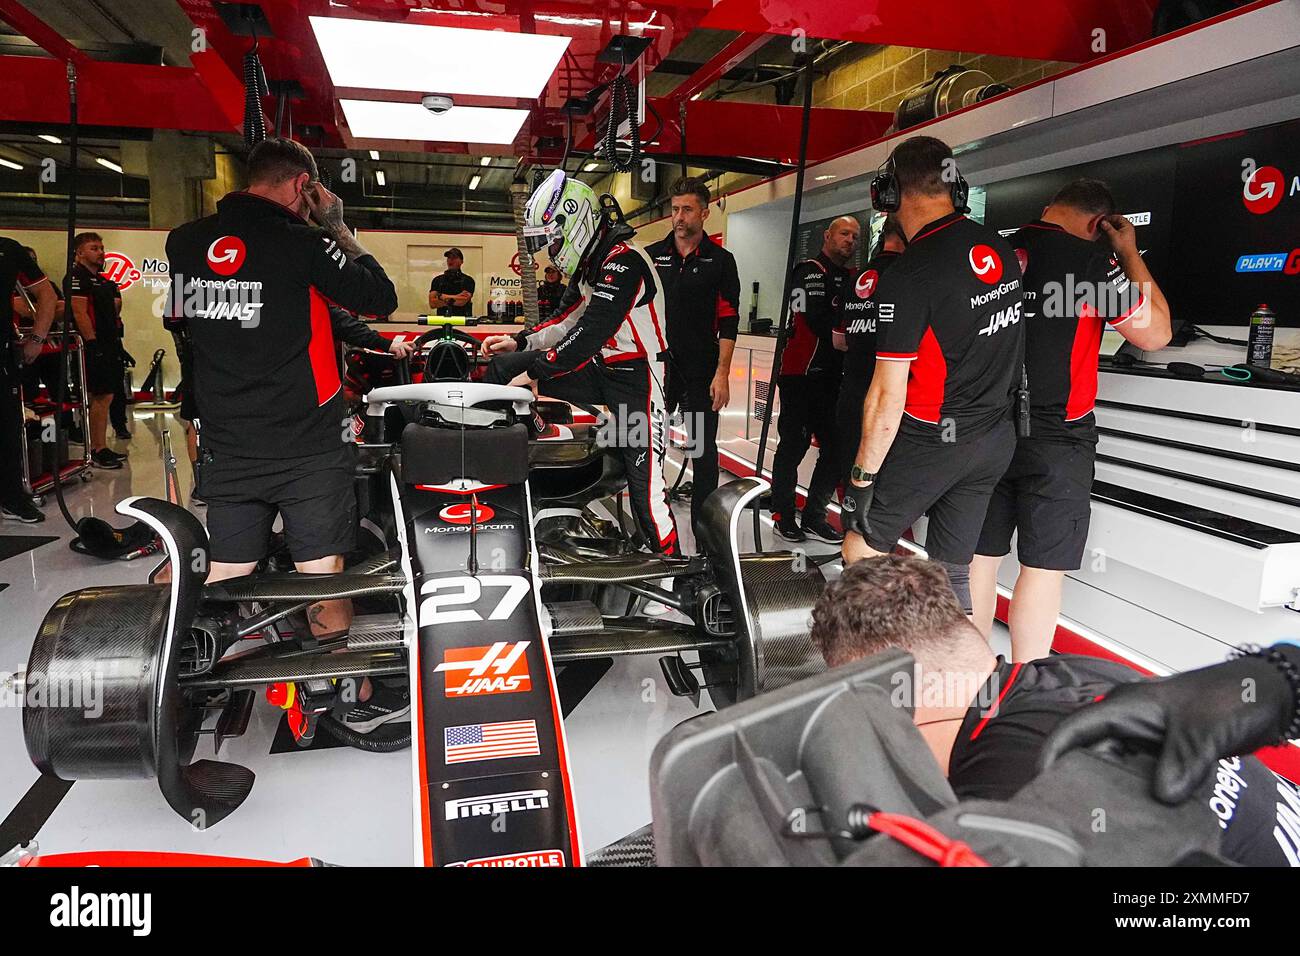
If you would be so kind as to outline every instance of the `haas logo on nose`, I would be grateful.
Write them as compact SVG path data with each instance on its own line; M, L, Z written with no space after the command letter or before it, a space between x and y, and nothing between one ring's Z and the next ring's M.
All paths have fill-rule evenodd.
M987 284L996 284L1002 277L1003 268L1000 258L994 249L987 245L979 244L971 248L968 254L968 261L973 272L980 280Z
M477 511L472 503L463 502L444 507L439 513L439 518L446 522L459 525L469 525L472 519L475 523L483 523L491 520L495 513L493 509L485 505L477 505Z
M1253 214L1261 215L1270 212L1281 202L1285 189L1285 178L1279 169L1269 166L1257 167L1253 174L1244 181L1242 194L1245 207Z
M878 282L879 276L877 271L873 269L865 271L859 276L855 284L855 292L859 299L864 299L869 298L874 291Z
M237 237L227 235L214 240L207 250L207 261L210 267L219 275L228 276L232 275L240 269L246 258L246 248L242 240Z

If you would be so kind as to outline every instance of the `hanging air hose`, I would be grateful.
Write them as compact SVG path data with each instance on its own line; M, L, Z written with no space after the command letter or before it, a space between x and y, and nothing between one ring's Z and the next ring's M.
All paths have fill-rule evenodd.
M638 120L635 108L635 90L624 69L614 80L610 89L610 107L602 149L605 158L617 172L630 172L637 166L642 152ZM618 129L624 120L628 121L630 148L626 162L619 161Z
M253 46L245 55L243 61L243 76L245 88L244 141L247 148L251 149L266 139L265 119L260 98L269 94L269 86L259 56L259 42L255 35Z
M340 742L358 749L376 753L390 753L408 748L411 744L411 736L409 732L401 736L382 740L371 739L371 735L363 734L353 730L340 721L325 713L319 720L319 726Z

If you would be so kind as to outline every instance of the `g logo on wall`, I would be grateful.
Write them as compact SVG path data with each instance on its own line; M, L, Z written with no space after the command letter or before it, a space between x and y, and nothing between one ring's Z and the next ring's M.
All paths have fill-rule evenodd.
M998 283L1002 277L1003 267L999 256L993 248L984 244L978 244L971 248L968 254L968 262L973 272L982 282L992 285Z
M246 258L246 248L242 240L237 237L227 235L214 240L207 250L207 262L214 272L223 276L231 276L241 268Z
M875 290L879 277L877 270L869 269L860 274L855 284L855 292L859 299L864 299L869 298Z
M493 519L495 512L491 507L479 504L476 511L473 505L468 502L459 502L443 508L439 513L439 518L448 523L460 525L469 525L472 518L475 523L483 523Z
M1256 215L1266 214L1278 206L1285 192L1285 178L1279 169L1269 166L1257 167L1253 175L1243 183L1242 195L1244 204L1247 210Z
M512 257L510 263L510 268L516 276L522 276L522 269L520 263L519 253L517 251Z
M132 260L127 255L117 252L110 252L105 254L102 270L104 276L115 283L120 291L125 291L141 279L142 274L140 270L136 269Z

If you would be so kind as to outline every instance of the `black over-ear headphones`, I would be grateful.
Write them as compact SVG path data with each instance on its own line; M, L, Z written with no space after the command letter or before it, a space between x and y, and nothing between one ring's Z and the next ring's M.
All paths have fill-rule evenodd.
M897 212L901 203L901 191L896 172L893 153L880 169L870 183L870 192L873 209L887 214ZM955 165L956 178L950 185L950 194L955 210L960 213L968 212L969 185Z

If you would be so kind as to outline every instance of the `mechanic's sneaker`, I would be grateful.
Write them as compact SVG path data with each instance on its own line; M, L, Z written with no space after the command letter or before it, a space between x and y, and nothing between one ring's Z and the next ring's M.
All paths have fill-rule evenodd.
M91 458L91 464L95 467L103 469L121 469L123 466L123 459L115 455L107 449L101 449L92 453Z
M41 511L35 507L29 499L22 497L0 506L0 513L4 520L12 520L30 524L42 522L46 519Z
M406 687L396 688L374 681L372 694L366 702L354 704L342 719L342 723L356 733L369 734L385 723L405 718L410 714L409 695Z
M792 515L778 515L774 527L776 534L787 541L796 542L801 542L806 540L805 532L799 526Z
M836 544L843 542L843 534L833 528L824 515L810 520L806 516L802 524L802 529L807 536L829 543Z

